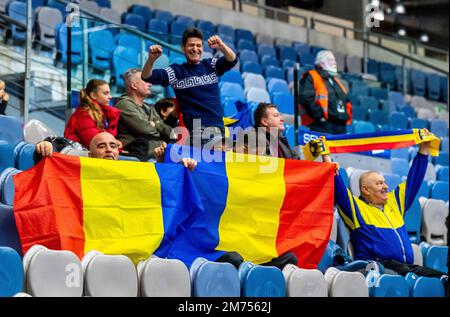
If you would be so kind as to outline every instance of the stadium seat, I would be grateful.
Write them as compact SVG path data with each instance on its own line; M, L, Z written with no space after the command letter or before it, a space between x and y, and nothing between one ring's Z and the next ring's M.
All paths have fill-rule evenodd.
M271 99L269 93L264 89L252 87L248 89L246 96L247 101L251 101L259 103L263 102L266 103L270 103L271 101Z
M419 96L425 96L426 86L426 74L423 72L418 70L412 69L410 72L410 87L412 87L413 94Z
M29 249L25 254L23 259L23 263L25 278L25 290L34 297L81 297L83 292L83 273L81 264L77 256L72 251L58 251L50 250L43 246L36 244Z
M388 112L387 112L380 110L373 110L369 112L368 117L369 121L374 124L377 128L377 130L380 130L380 127L383 126L389 126L390 124L389 116Z
M141 31L145 31L146 30L146 26L148 22L144 20L144 18L140 15L131 13L127 13L124 17L123 24L134 27Z
M434 100L437 101L441 99L441 82L440 76L434 73L428 73L426 77L427 86L428 90L427 91L427 95L428 99Z
M114 49L115 49L114 40L112 33L107 30L100 30L93 32L89 32L89 44L90 54L92 61L92 66L98 69L105 71L110 69L112 56ZM97 45L102 42L101 46Z
M14 200L15 188L13 179L13 175L15 175L21 172L21 171L14 168L7 168L0 176L0 194L1 202L7 205L12 206L13 206Z
M230 97L235 98L235 99L245 101L244 92L242 88L239 84L228 82L224 82L220 88L221 96L222 99L226 97Z
M19 1L11 1L7 6L7 15L12 19L18 22L25 24L27 23L26 18L26 3ZM16 41L22 42L22 43L26 41L26 30L22 30L17 26L13 24L10 24L11 38Z
M48 0L47 2L47 6L50 7L57 9L58 9L65 19L66 13L67 15L66 8L66 4L60 2L55 0Z
M146 24L151 20L154 14L153 12L148 6L136 4L133 4L128 10L128 12L141 16L145 23Z
M0 246L0 297L12 297L18 293L22 291L23 281L23 272L21 259L19 255L15 250L8 247Z
M325 273L325 279L328 285L328 291L329 297L368 297L369 293L365 278L363 274L358 272L351 272L341 271L335 268L331 267Z
M99 15L117 24L121 24L121 20L120 13L116 10L108 7L104 7L100 6L100 8ZM110 32L111 30L113 34L117 34L117 30L114 29L110 29Z
M91 251L84 255L81 263L83 268L84 275L85 295L92 297L137 297L138 291L138 282L136 269L132 261L127 257L123 255L105 255L97 251Z
M359 121L360 122L356 122L354 128L354 133L369 133L374 132L376 131L375 127L371 122Z
M325 50L325 48L324 47L316 46L311 46L311 54L315 56L318 55L316 54L323 50Z
M24 144L17 153L15 153L15 164L16 168L23 171L33 167L34 165L35 144Z
M22 257L22 248L21 243L17 229L14 214L13 206L3 205L5 204L0 203L0 246L5 246L9 247L13 249Z
M391 127L394 130L403 130L408 129L408 119L406 115L400 112L393 111L395 112L391 112L389 119Z
M10 168L15 166L14 153L14 147L12 144L5 141L4 140L0 140L0 175L5 169Z
M278 46L278 57L280 61L289 60L297 61L297 53L292 47L284 46Z
M189 271L182 261L174 259L164 259L153 256L148 259L149 260L139 262L137 267L140 295L142 297L191 297L191 285Z
M409 297L409 288L408 284L403 276L398 275L394 275L382 274L376 281L374 286L369 288L369 292L371 297Z
M391 159L392 169L392 173L398 174L400 177L407 176L409 171L409 167L408 160L404 159L397 158L393 158Z
M428 121L424 119L414 118L410 121L410 122L409 126L411 130L412 129L416 128L417 129L428 128Z
M278 110L282 113L294 115L294 98L291 94L283 93L275 93L273 98L273 102L276 106L277 104Z
M437 178L435 166L430 162L428 162L428 164L426 172L424 179L424 180L428 182L431 181L435 182Z
M244 39L240 39L238 42L237 47L238 50L246 50L255 51L256 48L255 47L254 43L250 41Z
M309 53L301 52L300 55L300 59L299 57L300 64L302 67L305 66L310 66L314 67L315 63L315 56Z
M421 242L420 246L424 261L424 266L430 268L446 273L448 273L447 261L448 255L448 246L439 246L431 245L425 242Z
M261 58L261 64L263 68L267 68L269 66L279 67L279 63L275 56L269 55L263 55ZM282 77L284 80L284 71Z
M437 278L424 277L420 277L415 274L410 272L406 274L405 279L407 282L409 287L409 291L410 297L445 297L445 291L441 281Z
M394 104L398 106L399 105L403 105L404 103L404 98L402 93L394 91L390 91L389 94L389 100L393 102Z
M448 124L447 122L443 120L434 119L430 121L430 132L431 132L437 136L440 137L444 137L448 136Z
M379 101L373 97L363 96L361 96L358 98L359 102L358 102L360 106L364 106L373 111L379 109Z
M449 182L445 181L435 181L431 189L431 198L435 199L439 199L444 201L448 201L449 199Z
M231 38L234 43L235 39L235 29L231 26L230 25L218 24L216 27L217 33L220 35L225 35Z
M447 103L448 101L448 76L442 76L440 77L441 81L441 90L442 100Z
M281 46L292 47L293 43L291 40L281 37L276 37L275 40L275 46L277 47Z
M67 25L64 23L60 23L56 28L56 43L57 55L56 60L60 61L64 64L68 63L67 62ZM73 65L77 65L83 63L83 52L82 29L79 27L72 27L72 46L71 61Z
M56 35L55 33L55 29L58 24L62 22L63 17L60 11L54 8L46 7L41 7L36 14L37 35L39 36L39 43L44 46L52 48L56 46L55 39Z
M372 96L378 100L378 101L387 100L389 99L389 93L388 89L384 88L371 88L370 91Z
M190 271L192 290L192 295L196 297L239 297L241 287L238 273L235 267L229 263L220 263L208 261L203 258L197 258L192 264L189 271Z
M447 166L438 166L440 167L436 167L437 176L437 180L442 181L449 182L449 167Z
M259 63L259 59L257 54L256 53L256 52L249 50L245 49L241 51L240 50L240 54L239 58L242 64L243 63L248 62L252 62L257 64Z
M421 185L417 194L417 198L423 197L428 198L430 197L430 188L427 182L427 181L424 180Z
M224 82L229 82L239 84L242 88L243 86L243 80L239 71L235 70L231 70L227 72L221 77L221 81Z
M288 85L286 81L283 79L271 77L271 78L267 80L267 87L270 94L272 96L277 93L283 93L290 94L290 90Z
M169 26L167 22L167 21L156 19L152 19L148 22L147 27L147 29L150 34L164 41L168 41L169 40L168 36L169 32Z
M246 297L286 297L286 286L283 274L277 267L256 265L250 262L243 262L239 268L238 273L241 285L241 296Z
M390 173L383 173L386 183L387 184L389 189L387 190L394 190L402 181L401 176L398 174L394 172L392 174Z
M425 237L425 241L431 244L436 245L447 245L447 229L445 225L445 219L448 214L448 207L443 200L427 199L424 203L422 207L422 218L423 216L422 230L421 234Z
M435 116L434 112L430 109L426 108L421 108L417 109L417 118L422 119L429 120L433 120Z
M254 87L264 89L266 88L266 82L263 76L259 74L250 73L246 73L248 74L245 74L244 83L244 88L247 89Z
M161 20L163 20L170 24L174 19L174 17L172 13L168 11L160 10L154 10L154 18Z
M284 77L284 72L282 68L274 66L267 66L264 71L264 74L266 78L276 78L284 80L285 76Z
M419 245L415 243L411 243L411 246L413 250L414 262L412 262L416 265L424 266L423 265L423 258Z
M354 122L355 121L366 121L368 117L369 110L368 107L362 106L353 106L352 109L353 113L352 113Z
M16 118L10 116L0 115L0 140L6 141L9 145L16 146L20 142L24 140L22 122Z
M398 111L406 115L409 118L416 118L416 112L414 108L408 105L402 105L404 106L399 106Z
M113 53L113 74L116 81L116 85L120 87L124 87L123 75L128 69L133 68L137 68L140 60L139 57L139 53L135 49L122 46L117 46Z
M99 7L107 8L111 8L111 1L109 0L96 0L97 3Z
M257 52L260 57L264 57L262 56L267 55L274 57L275 59L277 56L276 50L273 46L265 44L259 44L257 47Z
M94 1L88 0L82 0L78 2L78 4L81 10L83 10L87 12L91 12L95 14L98 14L100 10L100 8L98 4Z
M259 44L263 44L274 47L274 40L272 36L265 34L260 33L256 35L256 43Z
M253 33L249 30L248 29L236 28L235 31L236 42L242 39L246 40L252 43L254 42L254 38Z
M401 148L397 149L391 150L391 158L399 158L404 159L408 161L409 161L409 153L408 148Z
M404 218L405 226L409 236L411 243L418 244L420 243L420 238L422 222L422 210L418 199L415 199L412 204L410 208L406 212Z
M294 265L288 263L283 269L283 274L285 279L286 285L286 292L288 297L328 297L328 286L323 274L323 273L318 270L312 270L301 269Z
M170 23L170 33L173 37L177 37L176 38L172 38L172 44L180 44L181 42L181 38L183 34L186 29L193 26L193 22L191 23L182 20L180 21L175 20Z
M381 62L379 66L379 80L389 85L389 88L392 89L395 87L395 66L389 63Z
M379 64L376 60L370 59L368 61L368 73L372 75L373 75L378 78L379 72Z
M175 21L181 22L186 24L192 27L196 26L195 25L195 22L193 18L189 16L183 15L176 15L175 17Z
M246 72L258 74L262 75L262 71L261 66L257 63L246 61L241 64L241 71L242 73Z
M448 137L445 137L441 138L441 146L440 150L444 152L449 152L449 139Z

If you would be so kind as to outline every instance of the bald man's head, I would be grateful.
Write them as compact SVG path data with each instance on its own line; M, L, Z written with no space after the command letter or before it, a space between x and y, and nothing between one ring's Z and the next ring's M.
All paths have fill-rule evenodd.
M115 137L111 134L107 132L101 132L92 138L89 148L89 157L96 158L115 160L117 160L119 155L119 144Z
M388 187L386 183L383 175L375 171L369 171L364 173L360 176L359 183L360 192L362 197L367 201L372 204L377 205L384 205L387 201Z

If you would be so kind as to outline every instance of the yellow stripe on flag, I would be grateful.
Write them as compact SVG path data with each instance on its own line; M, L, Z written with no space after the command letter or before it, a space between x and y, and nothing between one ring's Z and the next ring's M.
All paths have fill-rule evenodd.
M91 250L97 250L107 254L125 254L135 262L148 258L159 245L163 238L164 232L161 198L161 185L154 163L141 163L122 161L112 161L97 159L81 158L81 182L83 202L83 220L85 235L85 253Z
M267 262L278 256L276 249L276 243L279 225L279 214L283 204L285 195L284 166L284 160L275 158L250 156L247 158L256 158L254 162L238 163L244 161L242 154L227 152L226 167L228 179L228 193L226 206L219 224L219 244L216 250L232 250L241 254L246 261L250 261L258 264ZM269 166L277 166L268 174Z
M415 139L413 134L409 134L411 135L389 136L377 137L367 138L363 138L347 140L327 140L328 146L330 147L351 146L371 144L384 143L389 143L402 142L411 141Z

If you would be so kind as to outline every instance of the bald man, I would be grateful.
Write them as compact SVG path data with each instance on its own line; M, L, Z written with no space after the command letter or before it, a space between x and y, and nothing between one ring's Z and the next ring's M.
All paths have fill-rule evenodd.
M419 144L419 151L412 164L406 181L402 183L390 192L383 175L375 171L370 171L361 175L359 184L361 197L353 196L350 190L346 188L342 179L339 175L335 175L335 200L340 215L346 226L350 231L350 237L353 247L355 260L373 260L381 262L385 267L392 270L403 276L410 272L414 273L420 276L435 277L441 277L447 274L414 264L414 256L408 233L405 226L404 217L414 200L423 181L428 164L429 142ZM330 155L323 156L324 162L331 162Z

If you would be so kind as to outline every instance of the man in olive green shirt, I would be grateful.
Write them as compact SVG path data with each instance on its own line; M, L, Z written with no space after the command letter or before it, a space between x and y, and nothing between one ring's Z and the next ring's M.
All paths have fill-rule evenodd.
M141 69L129 69L123 76L126 90L126 94L120 97L115 105L115 107L121 110L119 123L118 126L117 139L123 143L124 148L123 155L137 156L141 161L146 161L151 158L155 158L154 149L161 145L163 141L169 144L170 138L171 127L165 124L163 120L158 114L153 106L144 103L145 99L150 97L151 93L151 84L141 80Z

